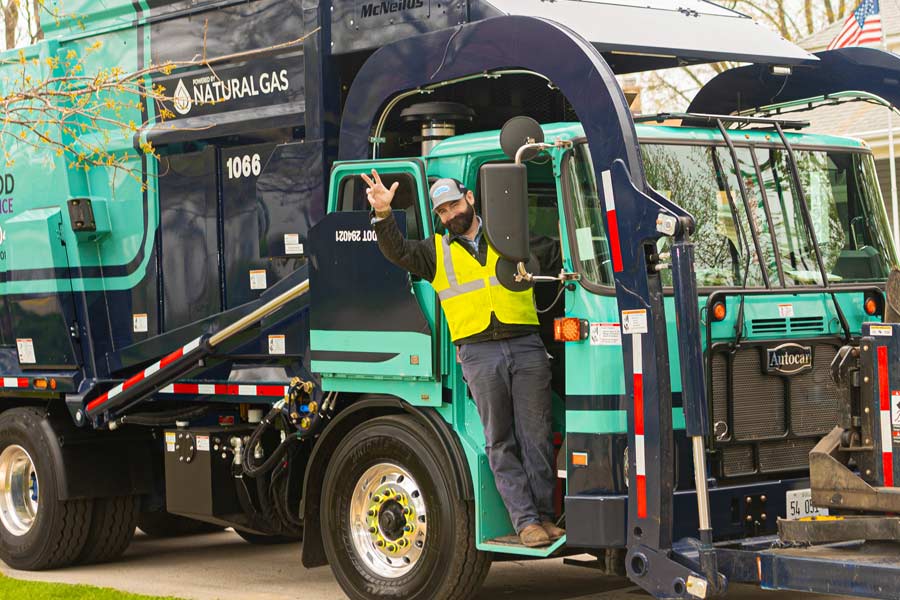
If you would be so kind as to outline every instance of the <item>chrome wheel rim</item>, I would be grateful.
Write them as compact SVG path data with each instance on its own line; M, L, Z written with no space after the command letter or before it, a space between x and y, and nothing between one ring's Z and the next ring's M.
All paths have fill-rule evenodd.
M39 481L33 462L27 451L19 445L9 445L0 454L0 520L7 531L16 536L22 536L32 529L37 513L39 501Z
M406 469L393 463L381 463L368 468L357 481L351 497L349 518L351 538L356 554L366 567L381 578L394 579L407 575L416 565L424 552L427 535L427 518L425 500L418 484Z

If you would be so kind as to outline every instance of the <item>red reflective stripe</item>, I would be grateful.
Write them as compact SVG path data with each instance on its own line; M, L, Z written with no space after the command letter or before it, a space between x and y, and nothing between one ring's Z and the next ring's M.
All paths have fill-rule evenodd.
M17 387L28 387L29 385L29 379L27 378L23 378L19 377L21 378L17 378Z
M239 395L239 384L228 384L222 387L225 387L225 394L230 395ZM220 386L216 386L217 393Z
M616 212L616 210L607 211L607 218L609 230L609 243L612 255L614 272L621 272L623 269L623 264Z
M167 356L163 358L160 362L160 369L164 368L173 362L182 357L183 353L183 347L178 349Z
M634 374L634 409L635 431L635 435L644 435L644 408L643 389L642 374Z
M889 451L882 454L882 463L884 475L884 485L887 487L893 487L893 464L892 455Z
M172 385L173 393L180 394L194 394L199 393L199 386L196 384L176 383Z
M646 475L637 475L636 479L637 487L636 493L637 497L637 508L638 518L647 518L647 503L646 480Z
M87 406L87 410L90 411L104 403L108 399L108 395L109 394L105 393L99 397L91 402Z
M227 395L228 391L228 386L225 384L215 384L214 388L215 394L220 395Z
M877 348L878 377L880 408L882 410L890 410L889 388L888 375L889 373L887 363L888 357L886 345Z
M263 385L259 385L256 389L257 396L282 396L285 394L285 390L284 386Z
M144 379L145 376L143 371L127 379L122 385L122 391L123 391L134 385Z

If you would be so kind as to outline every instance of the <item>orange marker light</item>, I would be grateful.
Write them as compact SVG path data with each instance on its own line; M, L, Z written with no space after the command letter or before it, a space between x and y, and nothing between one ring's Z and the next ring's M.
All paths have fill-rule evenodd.
M574 466L588 466L589 461L587 452L571 452L571 464Z
M878 308L878 304L876 300L872 297L868 297L864 303L864 309L867 315L875 315Z
M722 302L716 302L712 308L712 315L713 321L717 321L716 322L724 320L727 313L725 304Z
M36 389L47 389L48 385L48 384L47 380L43 378L38 378L40 379L35 379L33 380L33 384Z
M589 333L589 328L586 320L571 317L554 319L554 337L555 341L566 342L580 341L586 339Z

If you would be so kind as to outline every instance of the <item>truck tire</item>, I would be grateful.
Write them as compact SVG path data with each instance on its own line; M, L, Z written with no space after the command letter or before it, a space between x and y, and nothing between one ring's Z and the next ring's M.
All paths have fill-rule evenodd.
M302 540L302 536L272 535L263 535L235 529L234 531L243 539L248 542L255 545L276 545L294 543L298 543Z
M137 519L137 527L149 536L161 538L214 533L224 530L225 527L161 511L140 513Z
M353 600L388 598L395 600L463 600L471 597L480 586L490 567L491 555L476 549L474 508L455 493L450 460L443 449L414 418L406 415L392 415L372 419L355 428L341 441L331 458L323 482L320 519L325 554L342 589Z
M136 496L121 496L95 499L91 520L89 535L76 562L86 564L106 562L120 557L127 548L133 537L138 515L138 504Z
M25 570L38 570L56 568L71 564L79 555L89 535L93 501L89 499L58 501L57 472L62 466L56 463L51 446L57 442L47 436L41 424L45 417L42 410L30 407L18 407L0 413L0 559L13 568Z

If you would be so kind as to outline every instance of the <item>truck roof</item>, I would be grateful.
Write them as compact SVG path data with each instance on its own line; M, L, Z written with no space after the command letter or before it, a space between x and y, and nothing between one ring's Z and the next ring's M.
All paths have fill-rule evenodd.
M443 141L430 152L429 158L447 157L464 154L500 153L499 130L489 131L458 135ZM713 143L722 141L722 136L717 129L701 127L686 127L663 125L653 125L640 123L635 125L639 140L695 142L700 143ZM855 149L862 149L866 147L862 141L852 138L813 133L785 132L788 139L792 144L803 146L822 146ZM583 126L576 121L541 125L547 140L553 140L558 138L575 139L584 136ZM736 142L749 141L765 143L778 135L773 132L764 130L732 131L733 138Z

